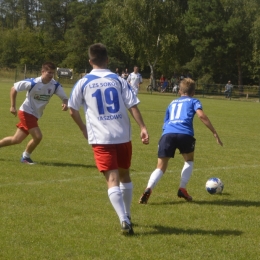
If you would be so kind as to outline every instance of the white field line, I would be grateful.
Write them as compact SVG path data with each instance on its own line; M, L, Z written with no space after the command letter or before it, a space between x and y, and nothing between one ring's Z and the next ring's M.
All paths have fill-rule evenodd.
M85 180L89 178L100 178L100 176L99 175L92 177L94 176L86 176L88 175L85 176L73 178L61 179L48 180L38 181L24 182L8 183L4 184L0 184L0 187L12 186L31 185L36 186L34 185L39 185L53 183L72 182ZM211 171L226 170L251 168L260 168L260 165L237 165L237 166L217 167L200 168L196 168L192 171L208 172ZM148 175L152 173L152 171L150 172L132 172L131 175ZM180 171L181 169L177 170L168 170L166 171L170 173L173 172Z

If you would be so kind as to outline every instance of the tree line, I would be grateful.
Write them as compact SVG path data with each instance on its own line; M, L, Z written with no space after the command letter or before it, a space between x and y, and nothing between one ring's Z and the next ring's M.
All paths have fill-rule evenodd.
M98 42L102 42L108 47L110 69L121 68L130 68L137 64L148 74L158 75L163 74L170 77L174 73L178 75L190 73L196 80L207 83L225 83L229 80L238 85L259 83L260 75L260 19L258 12L260 5L260 0L130 0L0 0L0 68L15 68L26 64L27 68L40 67L44 61L51 60L60 67L72 68L77 72L83 72L90 69L87 51L89 45Z

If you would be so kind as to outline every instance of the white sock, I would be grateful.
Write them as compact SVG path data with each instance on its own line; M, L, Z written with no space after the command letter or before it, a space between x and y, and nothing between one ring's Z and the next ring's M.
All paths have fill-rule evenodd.
M193 166L194 162L192 161L189 161L185 162L181 173L181 177L180 188L186 188L186 186L191 176L193 170Z
M132 182L128 182L130 183L120 183L120 191L121 189L124 204L125 212L127 216L131 217L131 211L130 211L132 200L133 189L133 185Z
M147 187L153 189L157 184L163 175L163 171L159 169L155 169L152 173L148 182L148 183Z
M130 224L130 223L125 213L124 205L121 191L118 185L113 187L108 189L108 194L110 201L116 212L120 220L120 223L122 223L122 221L125 221Z
M23 157L25 157L30 158L30 154L25 151L23 153Z

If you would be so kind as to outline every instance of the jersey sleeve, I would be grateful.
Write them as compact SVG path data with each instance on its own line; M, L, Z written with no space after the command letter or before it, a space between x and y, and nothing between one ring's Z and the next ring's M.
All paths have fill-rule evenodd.
M62 86L60 85L59 85L55 93L61 100L68 99L68 98Z
M203 110L201 102L197 99L194 99L193 105L194 109L195 112L200 109L201 110Z
M78 111L79 110L81 105L82 105L82 101L84 98L83 99L83 94L81 90L81 80L79 80L74 86L71 92L70 97L68 101L68 107L72 108Z
M23 81L16 82L14 85L15 90L18 92L27 90L27 91L31 89L32 83L32 81L30 80L21 80Z

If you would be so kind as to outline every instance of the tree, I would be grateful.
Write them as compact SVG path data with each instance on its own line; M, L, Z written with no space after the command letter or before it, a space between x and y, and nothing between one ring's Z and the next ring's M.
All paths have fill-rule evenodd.
M214 82L225 82L230 78L233 82L237 81L238 85L243 85L243 73L247 75L251 58L252 43L249 36L255 17L254 10L250 7L255 0L213 0L211 1L189 1L189 9L185 16L185 24L186 32L190 37L191 43L194 48L194 57L191 62L186 65L191 67L201 75L209 74Z
M138 1L134 0L109 0L104 9L104 14L109 23L110 26L114 27L117 33L115 39L118 45L124 52L129 54L132 58L137 60L142 67L149 65L151 73L154 77L154 71L157 64L164 64L162 61L166 59L173 58L176 53L174 51L178 40L175 33L176 30L174 17L178 15L177 8L175 1L169 0L142 0Z

